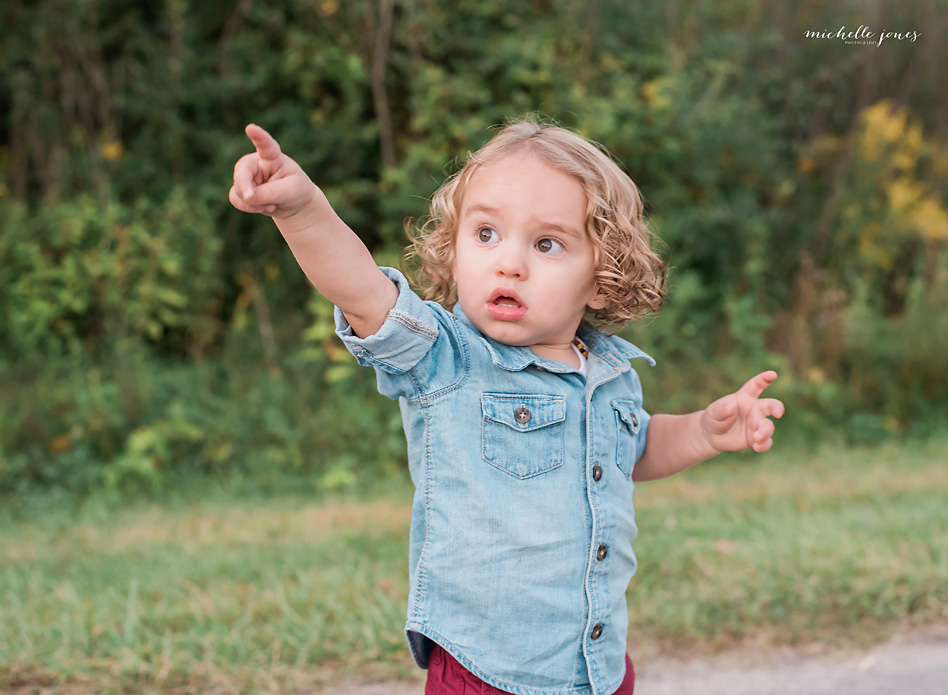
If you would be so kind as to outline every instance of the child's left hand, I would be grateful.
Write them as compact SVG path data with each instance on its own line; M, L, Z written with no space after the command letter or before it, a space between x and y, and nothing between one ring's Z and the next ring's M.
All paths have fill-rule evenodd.
M701 417L701 430L707 441L717 452L736 451L751 448L758 453L768 451L773 443L772 436L775 430L775 423L768 418L781 418L784 413L784 404L776 399L760 397L765 389L777 379L777 372L767 371L756 376L747 382L736 392L715 401L706 408Z

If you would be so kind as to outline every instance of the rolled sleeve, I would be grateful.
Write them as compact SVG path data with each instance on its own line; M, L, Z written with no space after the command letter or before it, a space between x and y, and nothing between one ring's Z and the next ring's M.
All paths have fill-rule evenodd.
M396 304L389 312L384 323L374 335L361 338L356 335L340 309L336 307L334 314L337 334L350 352L361 365L375 368L394 375L400 375L412 369L428 352L437 339L439 332L438 322L431 308L412 291L405 276L396 269L382 267L382 271L396 286L398 293Z

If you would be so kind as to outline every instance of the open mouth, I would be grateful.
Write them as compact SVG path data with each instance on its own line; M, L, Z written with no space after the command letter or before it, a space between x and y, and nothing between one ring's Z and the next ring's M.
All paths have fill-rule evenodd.
M502 295L493 300L493 304L498 306L511 307L521 307L521 304L514 298Z
M511 290L504 288L498 288L490 295L487 307L490 314L495 318L501 320L515 320L520 318L525 314L527 310L522 301L516 293Z

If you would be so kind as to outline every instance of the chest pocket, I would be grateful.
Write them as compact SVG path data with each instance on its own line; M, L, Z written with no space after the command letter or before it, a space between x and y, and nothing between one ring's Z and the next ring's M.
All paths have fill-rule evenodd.
M617 465L627 478L631 478L635 462L639 458L638 443L638 436L640 431L642 416L641 410L635 400L612 400L611 404L614 411L617 430Z
M566 402L564 396L485 393L482 397L482 409L483 413L482 436L483 459L492 465L519 479L529 478L552 470L562 465L564 457Z

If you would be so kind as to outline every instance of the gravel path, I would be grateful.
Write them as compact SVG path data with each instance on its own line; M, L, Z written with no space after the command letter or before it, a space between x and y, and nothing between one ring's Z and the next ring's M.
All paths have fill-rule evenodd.
M864 651L848 650L819 655L809 654L804 650L782 649L752 654L740 649L705 659L687 660L657 656L641 660L637 665L636 695L865 695L948 695L948 625L893 638L888 642ZM327 695L424 695L423 675L419 672L419 680L369 684L346 683L321 691Z

